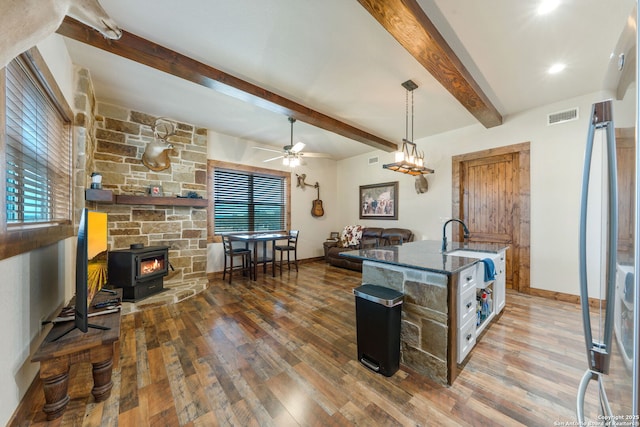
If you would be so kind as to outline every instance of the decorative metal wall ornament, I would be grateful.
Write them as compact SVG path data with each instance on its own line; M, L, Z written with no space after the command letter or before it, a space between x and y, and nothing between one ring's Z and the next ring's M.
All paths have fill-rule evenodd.
M304 191L305 187L306 186L310 184L306 184L305 180L306 178L306 174L296 174L297 182L297 187L301 187Z
M423 174L419 174L421 175L416 176L415 185L415 187L417 194L426 193L428 190L428 182L426 178Z
M146 145L141 161L146 167L153 171L161 171L170 168L171 162L169 155L174 148L173 144L168 142L168 138L176 134L176 125L172 122L165 118L159 117L153 124L152 129L154 136L154 140Z
M323 203L319 196L319 183L317 182L313 185L305 183L306 174L296 174L297 182L297 187L301 187L304 190L306 186L313 187L317 189L317 198L313 202L311 213L313 217L320 217L324 215Z

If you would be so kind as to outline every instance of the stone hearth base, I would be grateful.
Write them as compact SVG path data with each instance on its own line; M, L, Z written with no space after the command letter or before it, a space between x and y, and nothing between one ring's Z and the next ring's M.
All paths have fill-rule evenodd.
M206 289L208 285L208 279L204 277L196 279L189 280L178 283L164 283L164 290L159 293L148 297L136 302L122 302L122 315L164 305L178 302L191 297Z

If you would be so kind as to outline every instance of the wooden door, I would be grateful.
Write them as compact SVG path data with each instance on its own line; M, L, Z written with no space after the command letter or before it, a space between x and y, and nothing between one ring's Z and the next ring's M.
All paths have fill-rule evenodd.
M480 243L497 243L513 247L514 239L514 227L520 222L514 217L518 211L514 209L517 190L514 186L514 182L518 182L518 169L517 154L513 153L497 155L464 161L461 170L461 190L460 217L468 226L470 233L469 242ZM506 288L513 288L514 266L514 250L507 250L506 265Z
M531 293L530 278L530 142L522 143L454 156L452 160L452 216L461 218L469 225L472 242L497 243L508 246L506 262L506 286L524 293ZM460 227L454 227L454 240L461 241Z
M635 172L635 128L618 128L614 131L616 135L617 167L618 193L619 198L618 211L618 250L619 254L626 262L630 262L633 256L634 234L634 222L635 188L634 182Z

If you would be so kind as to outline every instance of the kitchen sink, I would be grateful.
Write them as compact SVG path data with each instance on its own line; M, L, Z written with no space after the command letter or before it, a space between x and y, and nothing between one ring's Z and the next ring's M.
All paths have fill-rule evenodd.
M458 249L444 253L447 255L479 259L490 258L494 257L497 254L494 252L487 252L470 250L462 249Z

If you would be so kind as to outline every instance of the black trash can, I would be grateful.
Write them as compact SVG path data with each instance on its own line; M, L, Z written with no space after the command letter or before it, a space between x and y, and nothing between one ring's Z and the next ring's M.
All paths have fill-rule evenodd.
M367 367L388 377L392 376L399 368L400 356L400 340L401 312L403 297L402 293L392 289L372 284L364 284L353 290L355 296L358 360Z

